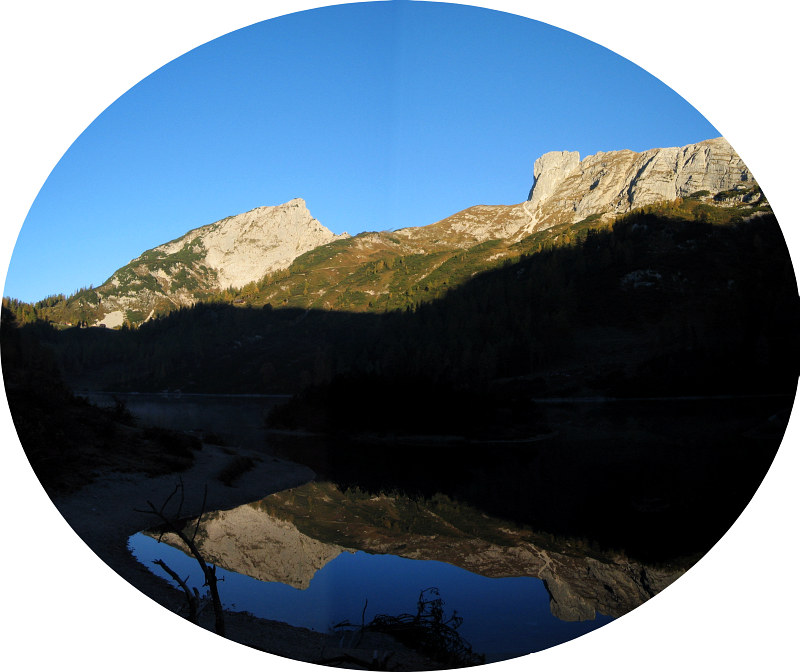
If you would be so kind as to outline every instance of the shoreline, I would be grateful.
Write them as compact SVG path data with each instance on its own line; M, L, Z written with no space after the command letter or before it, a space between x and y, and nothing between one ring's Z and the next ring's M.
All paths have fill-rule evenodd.
M196 516L202 513L204 491L207 487L205 512L228 509L261 499L273 493L308 483L316 474L308 467L261 452L240 450L239 455L252 458L256 463L253 469L241 475L231 487L216 480L216 475L231 460L230 450L204 443L192 467L184 472L155 476L107 471L97 476L93 482L72 493L51 495L51 499L59 512L82 541L118 575L144 595L180 618L186 600L180 590L151 572L132 555L127 546L129 536L158 524L155 516L140 510L148 508L148 500L159 507L182 480L186 496L180 517ZM246 613L226 610L226 639L272 654L304 662L318 663L344 656L363 661L363 667L368 667L374 651L392 652L395 669L419 670L436 668L435 664L384 635L367 635L358 650L341 648L337 637L277 621L258 618ZM199 619L199 626L214 633L212 609L205 609Z

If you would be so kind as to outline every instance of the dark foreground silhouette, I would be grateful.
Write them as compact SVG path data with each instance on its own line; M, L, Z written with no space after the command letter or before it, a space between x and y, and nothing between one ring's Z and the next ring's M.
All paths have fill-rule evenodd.
M52 364L36 376L16 375L8 397L22 440L38 474L59 463L59 449L80 434L82 422L67 395L47 400L66 414L43 413L37 400L62 373L69 382L116 389L233 392L298 392L296 398L269 418L272 428L286 432L313 431L317 438L282 438L283 453L346 485L420 493L443 492L491 512L553 534L572 536L651 559L704 552L719 539L746 505L772 462L786 426L800 368L800 313L792 263L773 215L717 226L702 215L652 209L623 216L609 230L585 232L573 243L524 255L516 262L478 276L435 301L418 303L413 310L380 314L247 308L203 303L130 330L55 329L40 323L16 329L4 315L3 367L36 368L30 352L52 350ZM627 400L592 404L576 403L583 396ZM109 437L110 450L97 455L124 455Z

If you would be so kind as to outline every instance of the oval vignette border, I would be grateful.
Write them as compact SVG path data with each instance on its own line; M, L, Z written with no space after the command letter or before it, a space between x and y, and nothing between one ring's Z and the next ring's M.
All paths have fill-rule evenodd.
M35 5L3 10L2 46L7 100L16 104L0 111L5 159L2 171L5 216L0 243L3 280L19 227L48 174L75 138L117 97L161 65L208 40L266 18L338 3L232 0L224 10L208 1L172 0L166 10L156 2L115 3L113 8L97 0L74 0L67 13L56 0L44 0ZM28 466L11 423L3 391L0 430L3 441L2 484L4 527L2 560L6 613L11 615L4 657L14 666L79 663L84 670L139 670L153 660L153 667L232 665L247 670L269 664L282 670L322 669L258 652L205 633L149 601L99 561L59 516ZM752 4L732 1L722 11L683 0L671 3L663 16L629 0L609 0L601 5L582 1L536 7L538 3L482 0L463 4L507 11L555 25L602 44L662 79L715 125L750 166L771 201L799 272L800 231L791 231L789 160L799 152L791 76L798 64L794 24L783 2L765 1L754 18ZM682 664L694 669L711 665L737 670L758 666L772 670L789 669L793 642L791 606L800 598L790 563L800 549L791 535L790 511L800 510L792 473L798 474L796 448L800 440L796 405L780 452L754 500L733 528L699 564L661 595L621 620L559 647L497 665L508 671L526 670L531 665L558 665L561 669L638 670L644 661L650 670L673 670ZM63 91L64 66L70 66L77 98L63 102L49 97L48 91ZM81 71L93 48L105 66ZM121 47L105 51L117 37Z

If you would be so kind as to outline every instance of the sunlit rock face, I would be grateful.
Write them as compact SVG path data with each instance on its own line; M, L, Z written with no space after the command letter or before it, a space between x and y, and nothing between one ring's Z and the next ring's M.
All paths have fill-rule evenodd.
M700 193L720 207L762 197L748 168L723 137L681 147L659 148L637 153L629 150L600 152L582 159L577 151L552 151L534 161L534 182L527 200L511 205L474 205L429 225L360 234L352 238L344 234L337 236L312 217L303 199L296 198L282 205L258 208L192 230L175 240L147 251L114 273L108 281L80 299L83 309L96 322L113 328L127 322L137 325L162 312L193 304L209 295L262 280L269 273L289 268L293 261L307 252L328 245L326 252L301 273L314 269L316 282L305 305L334 306L340 295L351 290L350 274L362 265L412 255L429 258L419 261L418 283L457 251L474 249L483 242L494 241L493 251L479 261L490 265L515 254L514 245L533 233L595 217L608 221L631 210ZM387 286L379 282L381 276L368 274L359 278L355 289L375 297L388 293ZM291 293L291 283L274 282L268 300L278 305L296 295ZM347 237L341 244L329 245Z
M535 221L534 227L539 230L564 222L577 222L590 216L601 214L616 215L657 202L670 201L704 191L712 195L734 189L746 190L755 185L752 173L724 138L716 138L683 147L658 148L639 153L628 150L600 152L580 160L577 152L550 152L537 159L534 165L534 183L529 196L528 206Z
M313 218L303 199L297 198L282 205L258 208L191 231L178 239L154 249L167 255L175 254L188 245L194 245L203 257L201 263L216 273L217 288L240 287L263 278L266 273L288 267L295 258L310 250L339 238Z
M528 200L535 203L541 202L550 196L555 190L580 164L580 154L576 151L555 151L544 154L534 162L534 182Z
M261 279L268 273L286 268L299 256L319 246L347 236L347 234L335 235L312 216L304 200L297 198L281 205L257 208L192 230L174 240L147 251L114 273L109 280L95 290L102 316L96 321L110 327L119 326L126 317L135 323L148 319L158 310L171 307L193 305L202 294L241 287Z
M610 218L644 206L685 197L705 191L711 198L721 192L738 189L744 193L756 184L751 172L724 138L716 138L683 147L658 148L639 153L628 150L601 152L582 159L577 151L555 151L544 154L534 162L534 182L526 202L510 205L478 205L465 209L427 227L401 229L393 234L419 252L457 247L466 248L487 240L517 241L533 233L561 224L575 223L594 215Z

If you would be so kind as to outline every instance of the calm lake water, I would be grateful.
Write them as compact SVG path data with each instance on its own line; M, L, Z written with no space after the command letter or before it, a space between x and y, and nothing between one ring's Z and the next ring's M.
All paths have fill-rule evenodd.
M589 522L587 529L626 542L644 539L639 548L669 551L687 538L698 547L715 542L748 501L783 434L782 402L716 399L604 404L549 404L543 411L555 437L535 444L488 449L485 445L412 447L384 443L355 446L346 460L339 445L321 446L302 438L282 456L309 464L318 472L354 477L309 484L233 510L206 514L199 533L205 558L219 567L221 595L226 607L324 632L343 620L358 624L366 601L366 621L379 614L415 613L420 590L438 587L448 616L455 610L464 619L460 634L491 663L541 650L585 634L632 610L680 576L688 566L638 564L625 556L601 556L581 541L516 532L502 511L505 500L565 529ZM230 395L122 394L117 396L143 424L218 434L230 445L272 452L263 423L269 410L286 398ZM154 573L163 571L152 563L159 558L199 588L204 583L195 560L173 546L140 532L129 539L132 553ZM412 478L427 477L423 499L403 495L406 476L399 467L404 460ZM370 488L376 465L388 471L376 481L394 487ZM91 394L88 399L99 404L114 404L113 394ZM475 479L472 490L463 487L467 477Z
M358 625L366 601L366 623L379 614L415 614L419 592L433 586L438 588L447 617L455 610L464 620L458 631L476 652L485 654L488 662L508 659L547 648L572 639L608 623L612 617L599 614L587 621L565 622L552 614L549 594L542 580L529 576L487 577L450 563L336 548L325 557L325 552L301 535L293 543L281 534L279 539L267 540L257 554L253 555L252 536L247 539L246 557L237 559L227 548L225 554L228 562L252 568L251 573L258 573L257 564L260 556L271 572L282 575L283 581L266 581L218 566L220 593L226 607L322 632L329 632L335 624L346 620ZM169 578L153 561L161 559L182 577L189 577L188 585L203 586L202 574L194 558L144 533L130 537L129 545L136 558L158 575ZM289 566L275 569L275 558L285 554L286 545L295 545L294 552L285 557ZM327 561L316 570L320 555ZM229 546L232 540L226 537L220 545ZM214 549L203 551L213 557ZM313 557L301 557L304 552Z
M597 628L613 619L599 614L592 620L566 623L551 614L549 594L541 580L528 576L490 578L442 561L411 559L394 555L345 550L315 572L307 585L301 588L278 581L267 581L219 567L220 589L226 607L322 632L344 620L358 623L367 600L366 620L380 614L415 613L419 591L435 586L439 589L448 616L455 610L464 620L459 632L477 652L484 653L489 661L503 660L551 647ZM264 420L269 410L287 397L236 395L202 395L167 393L87 393L87 397L93 404L111 406L119 398L141 423L185 431L213 432L230 444L264 451L267 444ZM141 532L130 539L131 552L154 573L169 578L153 561L160 558L198 589L203 583L202 574L194 558Z
M184 431L213 432L224 440L229 445L236 445L252 449L263 450L266 444L266 435L264 425L265 418L270 409L289 398L281 395L228 395L169 393L124 393L86 392L82 394L91 402L99 406L114 406L116 398L121 400L132 414L143 424Z

